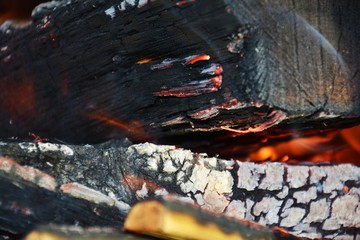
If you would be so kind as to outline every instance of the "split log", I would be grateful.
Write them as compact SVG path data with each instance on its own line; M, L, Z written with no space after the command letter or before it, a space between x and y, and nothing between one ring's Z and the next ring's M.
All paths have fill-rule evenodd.
M73 143L101 142L107 139L119 138L125 135L135 141L161 139L186 133L210 132L242 134L260 132L269 129L267 136L303 131L337 128L351 126L360 122L359 65L360 53L358 42L360 35L358 30L360 5L358 1L263 1L259 0L233 1L222 0L200 1L145 1L91 0L75 1L62 0L41 5L34 10L31 24L24 28L18 28L6 23L1 26L0 39L0 87L2 91L0 102L0 138L14 137L27 138L30 132L46 138L57 139ZM175 142L188 141L191 137L172 138ZM200 134L200 139L209 141L209 137Z
M208 212L201 211L200 209L186 203L167 198L167 199L144 201L136 204L130 211L124 224L125 229L132 232L145 234L152 236L159 236L165 239L182 239L205 240L211 239L254 240L261 240L292 239L294 240L299 238L278 231L274 231L257 224L244 221L234 221L228 218L215 215Z
M121 232L119 230L108 228L102 228L96 227L90 228L86 228L70 226L56 226L52 225L50 226L42 226L33 231L26 236L25 240L54 240L52 239L70 240L74 239L81 240L120 240L118 239L125 240L150 240L156 238L144 237Z
M220 159L169 146L154 145L149 143L128 146L121 142L110 142L100 145L88 145L82 146L45 143L22 143L0 144L0 152L2 156L15 159L19 164L33 167L54 177L61 190L74 197L89 199L88 195L92 195L94 199L104 199L106 195L120 203L131 205L141 200L173 193L185 201L189 201L208 211L241 219L251 220L270 227L279 227L299 236L314 238L359 238L360 221L359 209L360 195L360 167L348 164L315 166L288 165L283 163L272 163L260 164ZM89 188L101 192L101 198L97 194L78 194ZM37 182L42 179L38 177Z

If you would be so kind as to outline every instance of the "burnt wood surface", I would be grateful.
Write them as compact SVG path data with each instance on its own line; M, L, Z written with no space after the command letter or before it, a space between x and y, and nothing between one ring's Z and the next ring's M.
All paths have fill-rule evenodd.
M298 131L308 132L314 129L329 129L350 126L358 123L360 111L359 88L359 19L360 5L358 1L268 1L256 0L234 1L227 0L165 1L70 0L66 1L54 1L37 7L33 12L32 23L25 28L18 28L6 22L1 26L0 37L0 138L16 137L29 138L29 133L34 133L42 137L76 143L102 142L107 139L127 136L136 141L163 139L168 136L177 136L190 132L217 132L221 135L232 133L239 135L269 130L266 135L276 135ZM207 141L210 137L199 134L200 139ZM188 136L175 141L190 140Z
M30 182L0 171L0 190L1 194L0 199L1 203L0 212L0 238L7 236L11 239L20 239L36 227L40 225L51 224L56 224L77 226L90 227L98 226L115 227L119 229L122 226L126 213L121 211L117 208L73 197L73 196L56 191L52 191L41 187L36 184Z
M72 224L75 220L82 226L102 225L121 226L123 217L134 203L142 200L171 194L180 200L194 203L204 210L233 217L257 222L263 225L282 229L298 236L311 238L352 239L359 237L360 223L359 203L360 199L360 167L351 164L329 165L290 165L282 163L255 163L221 159L169 146L146 143L134 145L114 141L99 145L68 145L26 142L0 144L0 188L1 192L0 199L0 229L6 233L23 231L40 223ZM99 212L102 208L110 211Z

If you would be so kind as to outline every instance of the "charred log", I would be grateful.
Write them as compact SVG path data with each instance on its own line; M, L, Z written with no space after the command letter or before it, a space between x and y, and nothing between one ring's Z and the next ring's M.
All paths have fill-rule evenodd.
M3 171L4 161L3 157L0 161L1 166L0 177L0 190L1 194L0 201L0 237L11 237L11 239L21 239L26 234L38 226L51 223L53 224L72 225L87 227L92 226L98 226L115 227L119 228L122 224L126 215L126 211L122 211L116 206L110 206L106 204L79 198L70 195L63 192L56 191L56 189L48 189L43 186L30 182L28 178L23 179ZM28 169L26 170L32 172Z
M357 15L360 9L359 1L267 1L189 1L185 4L175 1L121 1L84 0L80 1L55 1L39 6L34 10L32 24L24 28L17 28L6 23L1 26L0 51L0 87L2 91L0 102L0 138L16 137L29 138L29 131L42 137L76 143L100 142L109 139L127 136L136 141L160 139L169 136L177 136L188 133L215 132L219 135L257 133L267 129L275 135L289 133L295 130L307 132L351 126L359 122L360 109L359 86L359 19Z
M279 227L299 236L314 238L327 238L358 237L360 225L359 207L360 191L360 168L349 164L316 166L292 165L281 163L256 164L208 157L204 154L197 154L170 146L160 146L147 143L127 146L117 141L99 145L72 146L47 143L15 143L0 144L1 155L17 160L16 167L4 167L7 160L1 159L1 170L13 173L29 172L20 170L19 164L34 167L40 171L53 177L60 188L61 193L94 202L102 202L125 210L138 201L158 196L172 194L177 195L179 199L189 201L208 211L241 219L251 220L270 227ZM34 178L17 176L39 185L52 186L45 177ZM16 185L12 184L9 188L5 188L2 197L9 195L18 198L23 195L17 190L17 194L12 195ZM58 217L67 219L68 211L62 211ZM25 201L30 210L34 200L30 198ZM56 221L47 215L47 221L51 222ZM48 198L44 198L48 201L57 201ZM4 219L0 218L2 227ZM1 205L1 211L5 206Z

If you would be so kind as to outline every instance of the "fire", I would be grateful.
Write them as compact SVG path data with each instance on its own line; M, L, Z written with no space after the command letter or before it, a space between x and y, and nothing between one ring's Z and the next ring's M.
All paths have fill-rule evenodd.
M251 153L246 158L246 160L255 161L272 161L295 162L303 161L317 163L351 163L358 164L360 157L360 126L359 126L343 130L333 133L329 133L323 136L316 136L297 138L284 142L272 145L266 145Z
M302 137L295 137L289 141L277 143L262 142L260 147L253 148L252 146L248 148L241 143L235 146L225 146L228 157L235 156L238 152L251 151L245 156L237 157L238 159L246 161L280 161L289 163L303 161L317 163L342 163L347 162L359 164L360 154L360 126L320 136ZM7 109L10 121L12 123L36 118L37 112L37 107L35 92L35 86L33 81L29 75L27 79L18 79L14 81L3 81L0 85L0 89L7 89L3 93L4 97L0 104L3 108ZM101 123L111 125L122 131L128 136L136 141L149 141L149 137L147 131L139 121L124 121L106 113L98 111L88 114L88 117ZM19 23L28 23L30 20L31 10L38 4L46 0L23 1L15 0L0 4L0 23L8 19L14 19ZM211 59L210 55L204 54L200 54L187 57L184 59L166 59L162 62L151 67L152 70L160 70L172 67L173 62L185 60L185 65L192 65L200 61L207 61ZM217 91L221 84L221 76L223 69L220 64L215 64L208 68L203 70L202 74L206 74L213 75L204 91ZM195 96L198 89L192 92L188 85L181 88L163 90L154 94L156 96L173 96L182 97ZM243 131L226 127L221 128L229 132L221 137L225 139L240 136L246 134L260 132L264 131L267 127L266 125L262 125ZM69 95L69 77L66 71L61 85L63 96ZM136 61L136 64L144 64L151 63L154 59L144 57ZM54 33L50 33L49 38L53 43L56 48L57 42ZM194 0L176 2L177 7L185 4L195 2ZM7 64L13 61L12 56L10 55L4 59L3 64ZM31 133L36 141L45 141L48 139L43 139ZM44 28L48 27L50 22L45 17ZM197 114L208 114L212 109L206 112L200 112ZM273 119L277 120L282 116L277 116ZM206 151L209 149L202 149L199 151ZM226 108L226 106L222 106L219 108ZM224 139L218 139L219 142Z

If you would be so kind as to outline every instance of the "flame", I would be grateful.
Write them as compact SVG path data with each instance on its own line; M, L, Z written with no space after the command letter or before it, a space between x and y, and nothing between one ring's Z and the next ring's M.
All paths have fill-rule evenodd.
M347 140L347 141L356 152L360 153L360 126L359 126L351 128L342 130L341 133L342 137Z
M252 161L271 161L294 162L305 161L315 163L348 163L359 164L360 156L360 125L354 128L342 130L322 136L315 136L298 138L273 145L264 146L249 154L246 159Z

